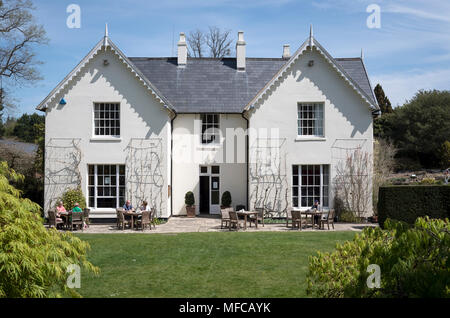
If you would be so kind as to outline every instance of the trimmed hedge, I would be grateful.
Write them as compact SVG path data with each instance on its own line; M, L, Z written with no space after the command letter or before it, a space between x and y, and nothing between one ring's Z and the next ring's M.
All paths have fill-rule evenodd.
M387 218L403 221L409 224L414 224L417 217L422 217L427 215L431 218L437 218L441 219L450 218L450 186L440 185L403 185L399 186L390 186L380 187L379 191L378 212L378 220L381 227Z

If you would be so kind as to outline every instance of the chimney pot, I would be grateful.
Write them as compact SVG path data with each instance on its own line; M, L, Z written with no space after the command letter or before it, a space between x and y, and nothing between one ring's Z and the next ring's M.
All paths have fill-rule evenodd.
M244 32L239 30L238 35L238 40L236 43L236 62L237 70L240 71L245 71L246 65L246 44L244 40Z
M290 52L290 46L289 44L285 44L284 46L283 44L283 53L282 58L287 59L289 59L291 57Z
M177 62L178 66L184 67L187 63L187 47L185 33L183 32L180 33L180 38L178 44L178 57Z

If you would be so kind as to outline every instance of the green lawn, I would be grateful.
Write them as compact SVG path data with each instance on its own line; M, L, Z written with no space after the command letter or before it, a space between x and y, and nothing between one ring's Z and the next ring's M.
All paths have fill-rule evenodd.
M80 293L85 297L305 297L306 277L309 255L313 255L317 250L330 251L334 248L336 243L354 238L354 232L328 232L278 233L274 232L256 233L233 233L187 233L171 235L157 234L77 234L80 238L89 242L92 248L88 256L90 261L102 270L98 277L82 272Z

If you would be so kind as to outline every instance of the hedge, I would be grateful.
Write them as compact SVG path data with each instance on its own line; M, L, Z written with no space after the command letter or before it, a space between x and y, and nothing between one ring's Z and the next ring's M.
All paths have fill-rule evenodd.
M409 224L414 224L416 218L428 215L431 218L439 218L441 219L450 218L450 186L442 185L403 185L399 186L390 186L380 187L379 191L378 212L378 220L381 227L387 218L403 221Z

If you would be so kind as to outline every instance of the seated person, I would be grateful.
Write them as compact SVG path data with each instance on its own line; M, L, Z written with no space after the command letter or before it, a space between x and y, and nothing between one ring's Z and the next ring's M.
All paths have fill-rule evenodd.
M134 210L132 205L130 201L131 200L127 200L123 207L124 210L127 211L132 211Z
M142 203L142 205L140 207L140 211L149 211L151 210L147 202L147 201L144 200Z
M73 207L72 212L83 212L83 211L79 205L79 204L77 201L74 205L74 209Z
M66 212L66 210L64 206L63 207L63 202L61 201L59 201L57 206L56 209L56 218L57 216L56 220L58 221L62 221L61 214L61 212Z
M317 201L316 199L312 207L311 206L311 210L313 210L320 211L320 207L318 199ZM319 223L320 217L319 215L314 215L314 223Z

